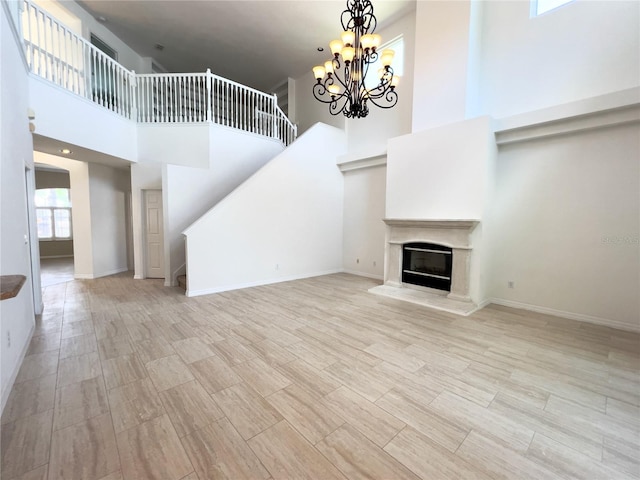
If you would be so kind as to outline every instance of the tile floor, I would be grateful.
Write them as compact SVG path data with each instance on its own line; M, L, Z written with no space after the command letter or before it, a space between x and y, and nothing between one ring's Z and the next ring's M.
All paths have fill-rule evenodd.
M640 479L640 336L626 332L507 308L489 307L465 318L366 293L375 281L341 274L188 299L176 288L163 288L161 280L133 281L129 273L96 280L59 283L44 288L45 308L1 419L2 479L110 479L380 479Z

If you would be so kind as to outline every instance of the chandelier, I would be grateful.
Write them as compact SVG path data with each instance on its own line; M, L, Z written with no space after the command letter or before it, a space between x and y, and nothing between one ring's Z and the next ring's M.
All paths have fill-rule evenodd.
M395 52L386 48L379 56L378 51L382 39L380 35L374 33L377 23L371 0L347 0L347 9L341 13L341 23L344 31L341 36L341 40L333 40L329 44L333 57L322 65L314 67L313 72L317 82L313 87L314 97L321 102L328 104L330 113L335 116L341 112L348 118L365 118L369 112L368 103L387 109L396 105L399 98L395 90L400 78L394 75L391 65ZM380 65L375 82L367 79L369 68L380 59Z

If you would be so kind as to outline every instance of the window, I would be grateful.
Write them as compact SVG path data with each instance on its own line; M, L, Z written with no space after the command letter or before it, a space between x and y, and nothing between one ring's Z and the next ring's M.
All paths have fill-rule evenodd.
M531 7L532 7L531 12L532 17L536 16L541 15L573 1L574 0L532 0Z
M111 47L99 38L93 34L90 34L90 43L100 50L112 59L117 60L117 52Z
M44 240L68 240L72 238L71 209L70 190L65 188L50 188L36 190L35 196L36 214L38 238Z
M376 51L380 54L386 49L394 50L395 54L393 61L391 65L394 71L395 76L402 77L403 73L404 55L404 44L403 37L400 36L381 46ZM377 61L369 65L368 74L365 80L365 85L367 89L374 89L379 83L379 77L377 73L382 67L380 56Z

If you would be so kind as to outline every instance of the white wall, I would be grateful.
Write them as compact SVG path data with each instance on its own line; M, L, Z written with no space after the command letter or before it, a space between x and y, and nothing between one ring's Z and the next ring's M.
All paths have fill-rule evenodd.
M125 192L129 190L128 172L121 171L99 164L88 164L90 196L93 260L93 274L95 278L122 272L127 270L127 254Z
M621 90L637 86L640 78L640 3L636 1L613 1L577 0L539 17L529 18L529 1L484 1L482 48L481 111L497 118Z
M491 167L495 157L495 142L491 120L487 116L443 126L389 140L388 148L386 214L387 218L414 219L481 219L486 207Z
M166 164L163 171L163 191L165 246L165 275L166 283L174 284L176 273L185 262L185 249L182 231L204 214L241 183L284 149L280 142L240 131L215 125L207 126L209 138L208 154L210 158L207 169L195 168Z
M638 159L640 148L640 131L637 124L563 136L500 147L498 159L494 208L489 221L492 231L492 255L491 296L502 302L528 305L542 310L627 328L640 329L640 311L638 302L640 253L638 241L640 234L640 163ZM515 281L515 289L507 288L507 281Z
M136 123L97 105L91 101L78 96L53 84L35 76L29 76L30 107L35 111L36 117L35 121L37 134L130 161L136 161L138 157L137 128Z
M342 154L346 148L346 138L340 129L317 123L282 153L247 180L186 231L187 245L188 295L196 295L335 272L342 270L343 178L335 163L336 156Z
M290 112L295 120L293 120L298 126L298 135L302 134L316 123L321 122L342 129L345 127L345 118L343 114L333 115L329 114L329 105L319 102L313 95L312 89L316 81L311 71L295 80L294 97L294 101L290 106Z
M174 124L165 124L157 125L141 124L137 127L138 133L138 160L142 162L152 162L162 164L167 163L195 167L205 168L209 166L210 148L210 124L195 125L189 124L178 125Z
M473 22L478 20L472 13L471 1L418 1L416 7L414 84L412 131L416 132L437 126L463 120L466 114L468 73L470 57L470 39L473 29Z
M343 266L346 272L382 279L384 271L385 226L383 219L385 215L386 183L386 165L372 167L344 172L343 255Z
M384 43L392 40L402 34L404 41L404 57L403 74L396 90L399 97L397 105L390 109L383 109L370 105L370 113L363 119L345 119L349 155L366 154L370 152L385 152L388 139L411 132L414 80L415 11L412 11L385 28L377 31L382 37ZM376 73L371 70L370 75ZM395 65L397 60L393 60ZM306 94L311 95L311 91Z
M25 173L25 167L33 168L32 149L32 140L28 127L29 122L26 114L28 106L27 73L16 38L13 34L4 2L0 8L0 57L2 64L0 71L0 191L0 273L4 275L17 274L24 275L28 278L17 297L0 301L0 363L1 409L3 409L29 342L35 324L29 243L25 242L25 235L29 235ZM6 341L10 332L11 345Z

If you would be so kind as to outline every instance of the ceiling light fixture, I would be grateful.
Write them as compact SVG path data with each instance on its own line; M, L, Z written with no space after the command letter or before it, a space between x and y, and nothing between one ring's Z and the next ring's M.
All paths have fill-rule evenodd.
M397 105L398 96L395 90L400 78L394 75L391 65L395 52L389 49L383 50L380 56L377 51L381 43L381 36L373 33L377 25L377 20L373 12L373 6L370 0L347 0L347 9L341 13L341 23L344 31L341 36L341 40L332 40L329 45L334 57L323 65L312 68L317 82L313 87L314 97L321 102L329 104L329 111L334 116L341 112L348 118L365 118L369 112L368 103L387 109ZM366 81L369 68L380 59L381 66L377 73L378 77L376 83Z
M61 154L68 155L72 153L73 152L69 149L65 148L59 150Z

